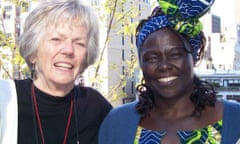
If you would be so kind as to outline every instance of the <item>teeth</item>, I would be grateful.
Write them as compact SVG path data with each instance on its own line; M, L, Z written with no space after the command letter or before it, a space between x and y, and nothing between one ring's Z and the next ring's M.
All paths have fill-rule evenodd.
M168 82L176 79L178 77L175 76L171 76L173 77L167 77L158 79L159 82Z
M69 64L65 63L59 63L55 64L55 66L69 69L73 68L73 66Z

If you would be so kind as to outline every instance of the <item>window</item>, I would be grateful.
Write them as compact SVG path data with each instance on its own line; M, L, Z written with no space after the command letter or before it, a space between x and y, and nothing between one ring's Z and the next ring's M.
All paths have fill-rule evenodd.
M133 41L134 38L132 33L131 36L131 44L133 44L134 39Z
M122 45L123 47L125 42L124 39L124 33L122 33Z
M141 16L141 7L140 3L138 8L139 12L139 16Z
M125 58L125 52L123 48L122 50L122 59L124 62Z
M125 66L122 66L122 75L124 75L125 71Z
M6 6L3 8L7 11L12 11L12 6Z
M220 33L221 31L221 20L219 16L213 15L212 16L212 33Z
M91 5L94 6L99 6L100 4L99 0L91 0Z

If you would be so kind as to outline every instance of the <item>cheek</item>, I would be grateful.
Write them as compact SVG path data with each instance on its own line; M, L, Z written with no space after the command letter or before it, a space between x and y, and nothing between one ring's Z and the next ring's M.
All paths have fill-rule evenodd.
M83 64L85 66L87 62L87 50L83 50L76 53L78 54L76 55L77 59L76 57L78 63L79 63L80 66L81 64L81 68Z
M156 73L156 68L158 67L152 66L143 66L142 69L143 76L146 81L148 81L152 79L155 79Z
M158 65L155 65L143 64L141 68L142 68L143 73L152 73L156 70L157 66Z
M185 81L187 81L193 79L194 73L193 67L192 63L188 63L190 62L186 63L184 64L186 65L183 65L181 70L183 74Z
M188 57L183 60L178 62L177 65L178 67L184 71L193 71L194 66L193 59L191 55L188 56Z
M38 47L37 51L37 55L40 59L42 57L49 58L56 54L58 51L57 47L56 46L54 47L51 45L50 45L44 41L43 41L41 45Z

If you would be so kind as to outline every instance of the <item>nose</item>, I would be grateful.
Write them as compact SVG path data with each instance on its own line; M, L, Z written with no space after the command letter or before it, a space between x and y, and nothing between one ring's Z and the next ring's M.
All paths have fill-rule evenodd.
M158 64L158 69L162 71L165 71L170 69L171 67L170 61L167 59L168 58L164 56L160 58Z
M74 47L72 42L66 42L66 43L62 49L61 52L66 55L73 55L74 51Z

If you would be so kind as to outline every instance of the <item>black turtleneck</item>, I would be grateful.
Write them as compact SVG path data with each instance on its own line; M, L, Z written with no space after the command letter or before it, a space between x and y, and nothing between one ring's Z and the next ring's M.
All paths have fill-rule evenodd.
M67 142L69 144L76 144L78 139L80 144L97 144L97 138L99 127L106 114L107 114L112 107L105 99L102 95L93 89L92 88L75 86L70 93L63 97L52 96L41 91L35 87L34 88L40 117L45 141L45 144L62 144L63 142L66 126L70 108L71 96L73 96L73 110L71 122ZM34 110L31 92L32 80L28 79L24 80L16 80L15 82L17 91L18 101L18 144L41 144L41 141L39 127L37 123L36 114Z

